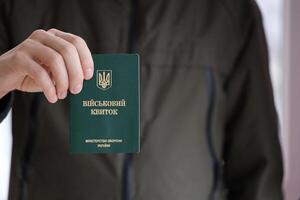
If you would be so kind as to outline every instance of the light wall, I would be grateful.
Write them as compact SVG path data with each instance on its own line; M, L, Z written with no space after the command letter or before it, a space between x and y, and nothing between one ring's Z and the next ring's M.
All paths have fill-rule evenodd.
M11 138L11 111L8 116L6 118L0 125L0 200L5 200L9 198L7 198L8 190L8 186L10 171L10 163L12 139Z
M296 200L300 199L300 0L285 0L285 18L286 24L284 28L285 32L285 49L284 47L285 62L284 60L286 70L284 74L285 83L284 90L284 118L283 122L284 134L287 138L285 145L286 153L286 177L285 181L286 200Z

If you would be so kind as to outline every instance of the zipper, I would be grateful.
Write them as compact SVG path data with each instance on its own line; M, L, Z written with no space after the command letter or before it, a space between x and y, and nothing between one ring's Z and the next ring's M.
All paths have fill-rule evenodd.
M132 185L133 179L132 162L133 158L133 154L131 154L127 153L129 154L124 154L123 164L122 171L122 200L131 200L133 197Z
M214 105L215 105L215 83L213 70L211 66L206 66L205 69L205 73L207 85L208 106L206 118L205 132L206 136L206 140L209 153L210 154L212 171L213 171L212 183L208 197L208 200L215 200L220 181L221 175L221 163L217 155L213 142L212 133Z
M121 199L124 200L129 200L133 199L133 182L134 180L133 175L134 177L132 166L133 158L133 154L124 154L122 168L122 180ZM130 0L130 10L129 23L128 44L128 51L129 53L133 53L137 48L138 32L138 9L139 5L138 4L138 0Z

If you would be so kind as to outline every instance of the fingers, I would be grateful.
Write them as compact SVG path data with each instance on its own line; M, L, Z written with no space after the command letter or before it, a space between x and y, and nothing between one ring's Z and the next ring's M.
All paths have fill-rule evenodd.
M80 92L82 88L83 84L83 71L82 69L80 60L76 47L69 42L58 37L54 36L54 35L42 30L38 30L33 33L30 37L30 39L37 41L53 50L59 53L63 59L65 65L64 68L66 68L68 76L70 92L74 94L76 94ZM43 64L49 65L55 69L54 65L57 60L53 63L50 59L49 63L45 63ZM59 56L55 56L56 59ZM42 59L44 58L42 57L38 57ZM49 53L48 55L50 57L51 57ZM46 62L48 62L47 59ZM60 64L60 62L57 63ZM62 68L62 66L59 67Z
M87 80L93 77L94 65L92 57L89 49L85 41L80 37L70 33L63 32L59 30L55 29L51 29L47 31L53 34L58 37L69 42L75 46L78 52L84 75L84 78Z
M94 69L94 65L91 54L86 44L82 38L72 34L63 32L55 29L51 29L48 32L43 30L37 30L32 33L29 38L15 48L10 54L24 55L30 60L25 67L19 59L19 66L23 66L23 70L28 70L28 72L24 71L19 77L18 81L16 81L16 85L20 85L23 86L22 91L35 91L41 88L44 91L45 95L50 102L55 102L59 99L64 99L66 96L69 89L71 93L76 94L80 92L83 86L83 80L92 78Z
M50 103L54 103L58 100L56 93L55 87L47 71L36 62L28 57L27 55L22 53L18 53L16 60L21 60L23 65L17 65L15 66L19 66L20 70L27 74L42 90L47 99Z
M29 49L27 51L33 60L37 60L42 64L47 67L48 67L46 70L50 71L53 77L55 84L57 97L60 99L64 99L66 97L69 86L68 75L65 65L63 57L57 52L54 50L34 40L28 39L27 43L25 48Z

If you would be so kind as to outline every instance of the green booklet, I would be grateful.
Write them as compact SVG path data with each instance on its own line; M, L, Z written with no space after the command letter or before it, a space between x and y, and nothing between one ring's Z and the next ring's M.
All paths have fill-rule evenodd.
M70 102L70 149L72 153L134 153L139 152L140 146L140 84L139 55L135 54L94 54L93 57L95 70L92 80L85 81L82 91L76 95L71 95Z

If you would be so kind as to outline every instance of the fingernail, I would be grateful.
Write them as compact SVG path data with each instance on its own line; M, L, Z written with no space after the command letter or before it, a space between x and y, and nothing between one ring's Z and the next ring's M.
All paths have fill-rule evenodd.
M58 95L59 100L60 99L64 99L66 96L67 94L64 90L63 92L59 92Z
M93 70L90 68L88 68L84 70L85 79L89 79L92 78L93 74Z
M49 99L50 103L54 103L58 100L56 95L52 95L48 98L51 98Z
M81 90L82 88L82 84L80 84L76 85L75 87L73 87L71 92L74 94L78 94Z

